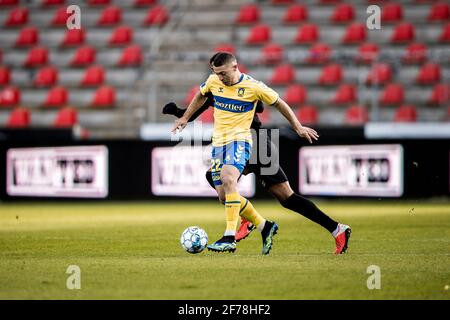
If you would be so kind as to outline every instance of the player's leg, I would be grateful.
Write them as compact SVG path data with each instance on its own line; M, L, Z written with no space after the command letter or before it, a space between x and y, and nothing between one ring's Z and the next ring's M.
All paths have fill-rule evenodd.
M242 199L246 199L242 197L241 196L241 207L240 209L241 223L237 232L236 231L235 239L237 243L241 240L246 238L256 227L250 222L242 216L242 212L250 210L249 206L248 209L245 204L247 204ZM218 192L213 181L211 169L209 169L206 173L205 175L206 179L212 188L216 190L216 192ZM218 193L220 202L223 204L225 203L225 198L223 193L223 197Z
M295 193L292 189L288 181L283 182L275 184L269 186L268 189L271 194L275 196L282 206L300 214L312 221L320 225L331 233L337 228L338 223L332 219L322 211L311 201L302 196Z
M263 239L263 254L268 254L272 246L272 238L277 233L278 225L272 221L267 221L259 215L248 200L240 196L237 187L237 181L244 168L244 164L248 161L250 154L250 144L241 142L234 142L231 146L227 145L227 154L224 158L224 162L220 168L220 183L214 178L216 167L212 167L212 176L216 189L222 190L225 194L225 201L227 221L227 228L225 232L224 237L212 245L208 246L209 249L216 251L222 251L219 246L222 242L230 243L231 240L235 241L236 228L239 215L252 222L261 232Z
M212 161L211 172L211 179L214 186L221 202L225 204L226 211L226 215L227 227L224 236L220 239L213 243L207 246L208 249L213 251L220 252L234 252L236 248L236 244L234 234L231 234L233 220L234 214L233 209L235 208L230 208L230 206L236 206L236 202L227 206L226 200L227 201L222 179L221 178L224 167L223 163L225 158L227 145L220 147L213 147L212 152L212 156L211 163ZM238 211L237 215L239 215L239 207ZM234 232L235 232L236 227L235 225Z
M239 209L242 207L241 215L252 223L262 234L263 245L262 254L268 254L272 247L272 238L277 233L278 225L272 221L268 221L261 216L254 208L249 200L239 195L237 188L237 177L240 172L236 167L229 165L224 165L222 169L221 178L224 188L226 200L225 204L227 208L227 230L225 235L235 234L239 213Z
M337 222L332 219L322 211L310 200L295 193L290 186L289 181L269 185L268 189L278 200L282 206L300 214L323 227L329 231L335 239L336 247L335 253L338 254L345 253L348 246L349 238L351 234L351 230L349 226Z
M264 168L258 158L255 164L250 168L251 170L261 182L264 187L275 196L282 206L300 214L317 223L329 231L335 239L336 243L336 247L335 254L344 253L347 248L349 237L351 233L350 227L346 225L340 224L332 219L323 212L311 201L295 193L290 186L288 179L282 168L278 164L278 168L277 172L271 175L263 174L262 168ZM258 150L258 154L266 152L270 149L270 155L274 152L278 152L277 146L269 139L266 139L266 150ZM258 143L258 148L262 145Z
M227 168L228 166L222 165L220 169L220 182L213 179L214 184L220 200L224 201L226 218L226 229L222 238L207 246L208 250L219 252L234 252L236 248L235 234L240 210L240 204L239 195L236 191L233 193L228 192L231 182L229 181L235 177L236 181L240 174L238 170L233 167L237 172L228 172Z

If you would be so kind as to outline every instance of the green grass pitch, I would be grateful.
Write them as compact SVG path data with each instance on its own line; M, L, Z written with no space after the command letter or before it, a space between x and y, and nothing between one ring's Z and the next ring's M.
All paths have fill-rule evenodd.
M234 299L450 299L450 205L446 203L388 201L346 202L328 201L317 202L320 208L337 220L350 225L353 231L347 255L333 256L334 240L324 229L301 216L281 207L277 202L254 200L254 204L261 214L278 222L280 229L274 240L274 247L269 256L261 256L261 235L255 230L247 239L239 243L236 252L221 254L207 251L194 255L184 252L179 244L180 233L189 225L199 225L207 231L210 242L219 238L225 227L224 210L218 202L212 200L203 202L81 203L0 203L0 299L155 299L159 300ZM69 290L66 286L68 265L78 265L81 271L81 289ZM370 265L379 266L381 275L381 288L368 290L367 280L372 274L367 270Z

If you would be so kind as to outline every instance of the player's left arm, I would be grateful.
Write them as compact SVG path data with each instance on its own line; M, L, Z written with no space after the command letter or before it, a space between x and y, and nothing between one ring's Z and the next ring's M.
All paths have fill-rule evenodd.
M281 114L287 119L292 127L297 133L300 137L306 138L311 144L314 140L318 140L319 134L313 129L308 127L302 126L292 110L286 102L279 97L276 102L272 105L278 109Z

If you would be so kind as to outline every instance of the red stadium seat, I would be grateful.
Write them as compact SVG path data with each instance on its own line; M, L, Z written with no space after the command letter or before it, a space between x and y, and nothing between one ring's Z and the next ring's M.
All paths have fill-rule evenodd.
M13 6L15 6L19 4L19 0L0 0L0 7Z
M375 84L379 84L383 85L391 81L392 79L392 70L391 66L387 63L376 63L378 64L374 64L368 74L366 81L367 84L371 85Z
M31 121L31 114L29 110L27 108L19 107L20 108L16 108L10 113L6 126L10 128L22 128L27 127L30 125Z
M236 50L234 45L226 43L223 43L218 45L214 48L214 52L229 52L233 54L236 54Z
M213 123L214 121L214 108L211 108L211 107L206 110L200 115L200 121L204 122L205 123Z
M308 19L308 13L307 8L303 5L297 4L293 4L287 8L283 17L283 22L287 24L293 23L297 23L305 21Z
M283 100L287 103L292 106L302 104L307 100L307 92L304 86L303 86L299 84L290 84L286 89L283 98Z
M332 100L333 103L340 104L344 104L355 103L357 99L357 90L355 86L351 84L341 84L343 85L339 86Z
M349 4L340 4L335 7L335 8L331 17L331 21L335 23L339 23L343 22L345 23L353 20L355 15L355 11L353 6Z
M0 66L0 86L5 86L9 84L10 83L11 75L10 70L5 66Z
M59 107L63 106L67 104L68 98L68 94L67 89L61 86L57 86L52 88L48 91L46 99L44 103L45 108L46 107Z
M383 6L381 14L381 23L393 23L400 22L403 18L403 8L400 4L396 3L387 3Z
M402 105L396 109L394 116L394 122L416 122L417 120L417 111L415 107L411 105Z
M427 58L427 48L425 44L419 43L411 43L405 50L402 61L403 63L414 64L420 64L424 62Z
M439 38L439 42L450 42L450 23L444 26L443 26L441 34Z
M380 103L383 105L399 105L403 103L404 101L404 89L402 85L394 83L390 83L392 84L387 85L382 92L380 98Z
M51 25L54 26L65 26L67 22L67 20L70 15L66 10L68 9L65 7L59 7L55 12L51 21Z
M120 58L118 64L120 66L137 66L141 64L143 60L143 56L141 47L138 45L133 45L128 47L123 50Z
M441 69L439 65L434 63L428 63L424 65L423 65L420 70L417 77L416 82L419 84L426 85L433 84L440 81L441 79Z
M39 70L34 80L34 85L38 87L45 87L54 86L58 81L58 71L55 67L51 66L47 66L49 67L44 67Z
M8 16L4 24L4 26L9 27L16 27L25 25L28 23L29 11L27 8L22 8L18 7L20 8L15 8L10 11Z
M114 88L105 85L99 88L98 88L91 103L93 108L102 107L113 107L116 101L116 93L114 89Z
M78 122L78 114L77 110L71 107L63 107L65 108L60 109L56 116L54 123L55 128L56 127L71 127L77 124Z
M304 24L298 28L297 33L295 37L294 42L298 44L307 43L313 43L319 40L319 29L317 25L311 24Z
M371 43L366 43L361 45L358 49L358 55L357 60L358 62L367 64L371 63L377 59L379 54L379 48L377 44Z
M134 0L134 6L147 6L152 5L156 3L157 3L158 0Z
M106 5L110 4L110 0L89 0L86 2L90 5Z
M85 72L81 81L81 85L84 86L97 86L103 84L105 77L105 72L102 66L90 66Z
M42 0L41 5L45 7L57 5L63 5L65 2L65 0Z
M275 68L270 79L270 83L274 85L285 85L289 84L294 81L295 81L295 69L292 65L288 64L283 64L276 67Z
M11 107L15 106L19 104L21 99L21 94L18 88L13 86L8 86L10 87L6 87L1 91L0 92L0 107Z
M369 121L369 113L367 109L365 107L357 105L354 105L346 109L345 116L345 123L351 125L362 125Z
M325 43L315 43L309 50L309 52L307 60L308 63L321 64L327 63L330 59L332 53L331 49L329 45Z
M85 30L81 28L82 29L70 29L66 30L64 38L61 44L61 46L78 46L84 43L86 38L85 34Z
M366 40L367 35L366 30L366 26L360 23L356 23L349 25L347 28L344 36L342 42L346 44L353 44L363 42Z
M16 40L15 45L16 47L33 46L39 43L39 34L37 28L33 27L26 27L21 30Z
M144 20L144 25L162 26L168 22L170 17L166 7L162 5L156 5L149 9L146 16Z
M119 27L118 27L113 31L109 40L109 45L126 45L130 44L133 40L133 30L131 27L127 26L121 26Z
M259 7L255 4L248 4L242 6L239 11L235 21L239 24L246 24L255 23L259 22L260 16L260 11Z
M278 63L282 61L283 59L284 54L284 50L282 46L278 45L279 44L271 43L273 44L268 44L263 47L262 50L262 57L263 63Z
M444 2L440 3L434 3L431 8L427 18L428 21L433 22L444 22L450 20L450 5L447 3Z
M319 119L319 113L316 107L311 105L306 105L308 106L303 106L298 109L296 113L296 115L301 124L308 125L313 125L318 123Z
M410 23L403 23L396 25L391 37L391 42L409 42L414 40L415 36L415 31L414 26Z
M192 86L187 93L185 98L184 101L184 105L187 107L190 103L196 94L199 90L199 87L197 86Z
M291 4L295 2L295 0L271 0L271 4L278 5L284 5Z
M47 48L43 47L34 47L29 51L26 59L24 63L25 68L26 67L36 67L44 65L48 63L49 55Z
M432 93L428 102L429 105L440 105L448 103L450 100L450 85L448 84L441 83L434 86Z
M122 20L122 11L119 7L115 6L109 6L104 9L101 14L97 23L100 26L104 26L115 25L121 22Z
M343 75L343 71L341 65L337 64L331 64L322 68L321 74L319 80L319 84L322 85L335 85L341 82Z
M75 53L73 58L70 63L73 66L84 66L92 64L96 59L96 53L95 49L89 46L85 46L78 48Z
M247 44L252 45L263 44L269 42L271 39L271 29L268 25L262 24L253 27L250 31L250 33L247 38L246 41Z

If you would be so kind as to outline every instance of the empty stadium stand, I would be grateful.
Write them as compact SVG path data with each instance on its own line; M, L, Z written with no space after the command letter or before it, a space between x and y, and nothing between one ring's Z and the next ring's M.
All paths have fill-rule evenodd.
M174 120L159 111L166 102L173 101L185 106L209 73L208 60L213 53L220 50L234 52L237 56L242 70L272 86L292 107L301 121L309 124L356 125L371 121L448 121L448 108L450 104L450 4L446 1L422 1L412 0L381 2L381 29L369 30L366 26L366 8L372 1L271 0L247 1L194 0L190 1L164 0L75 0L41 0L32 2L23 0L0 0L0 125L16 127L79 124L88 130L90 137L137 136L142 123ZM70 14L65 9L75 3L81 10L81 29L68 30L66 22ZM286 123L278 112L269 109L263 116L265 123L276 125ZM212 113L208 112L201 120L212 121ZM56 122L60 110L66 110L61 119Z

